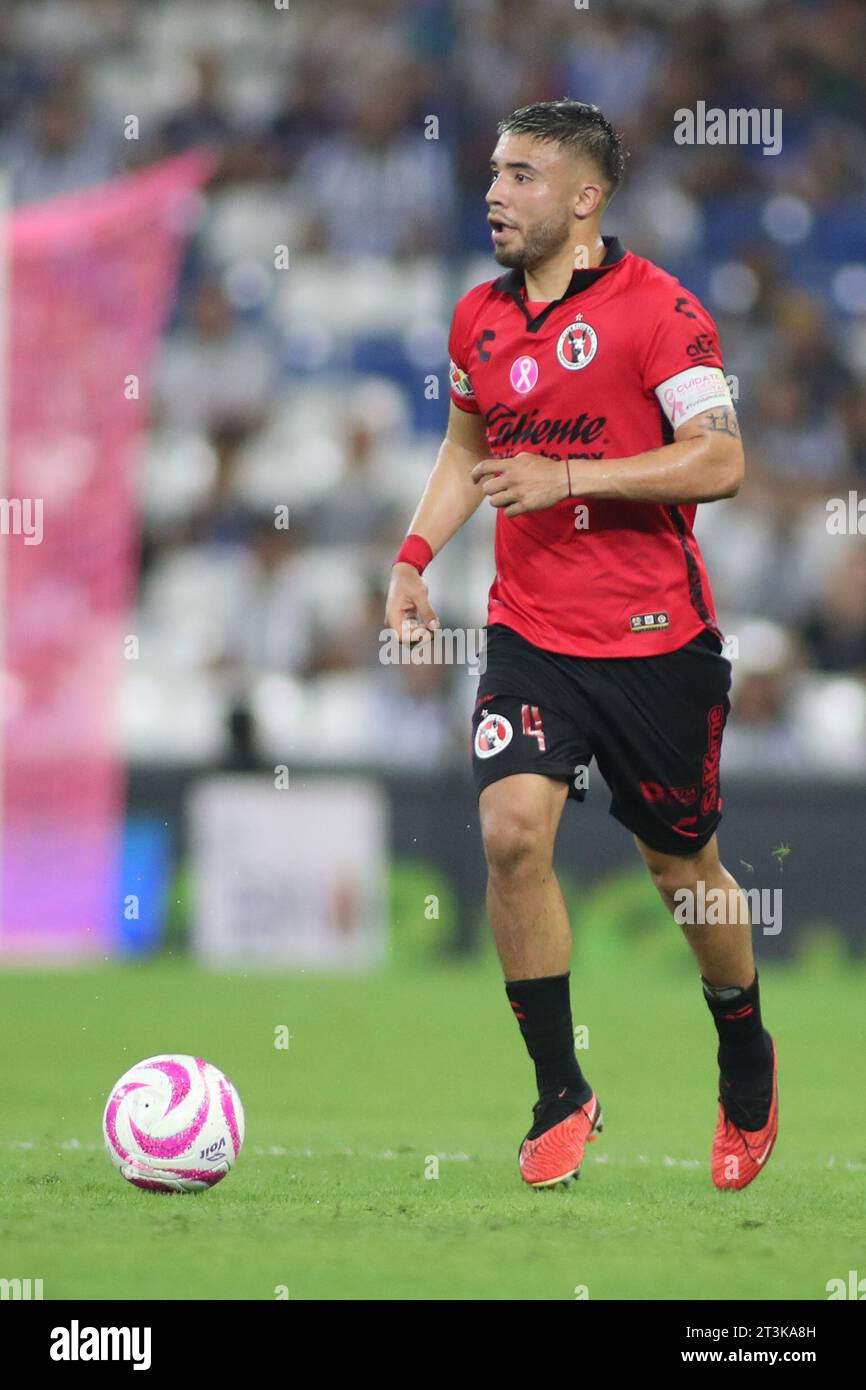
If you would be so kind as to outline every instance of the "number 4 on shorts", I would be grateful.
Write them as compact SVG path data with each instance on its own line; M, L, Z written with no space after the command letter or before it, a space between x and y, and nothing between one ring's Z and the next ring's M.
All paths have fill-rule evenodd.
M522 730L523 734L537 739L539 752L546 751L546 742L539 707L522 704Z

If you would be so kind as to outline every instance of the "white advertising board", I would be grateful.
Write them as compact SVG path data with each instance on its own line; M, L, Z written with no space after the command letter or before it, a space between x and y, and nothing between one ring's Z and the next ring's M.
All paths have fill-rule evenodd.
M372 968L384 960L388 934L387 865L387 810L384 796L373 780L312 778L285 788L259 773L207 776L193 789L188 804L193 894L192 946L195 954L205 963L217 967L348 969Z

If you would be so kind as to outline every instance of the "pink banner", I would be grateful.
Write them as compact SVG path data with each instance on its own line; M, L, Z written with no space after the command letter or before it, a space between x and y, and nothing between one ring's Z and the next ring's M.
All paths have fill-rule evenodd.
M75 956L104 952L115 941L122 908L118 868L125 786L116 711L137 568L138 530L134 496L135 466L147 417L149 387L159 336L173 298L184 238L196 216L199 189L213 168L210 154L195 152L83 193L22 209L12 216L9 236L8 377L8 447L0 520L0 735L0 952L5 956Z

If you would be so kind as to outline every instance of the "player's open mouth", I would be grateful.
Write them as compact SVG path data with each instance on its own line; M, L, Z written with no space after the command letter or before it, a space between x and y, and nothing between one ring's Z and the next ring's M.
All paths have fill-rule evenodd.
M513 226L495 218L487 218L494 238L504 236L508 231L513 230Z

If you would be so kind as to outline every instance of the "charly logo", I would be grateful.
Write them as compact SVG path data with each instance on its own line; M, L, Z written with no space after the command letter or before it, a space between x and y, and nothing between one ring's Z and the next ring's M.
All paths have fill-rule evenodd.
M557 343L557 357L561 365L569 370L580 370L586 367L595 357L598 347L598 337L596 331L579 317L562 332Z
M486 759L498 753L508 746L513 736L513 728L509 720L500 715L488 715L483 718L477 729L474 742L475 752L479 758Z
M513 363L510 372L510 379L512 387L519 393L527 393L536 385L539 375L538 361L532 356L520 356Z

